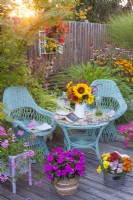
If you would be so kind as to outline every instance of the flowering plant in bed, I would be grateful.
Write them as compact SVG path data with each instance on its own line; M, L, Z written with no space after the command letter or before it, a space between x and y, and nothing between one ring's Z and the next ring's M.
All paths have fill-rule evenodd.
M129 122L128 124L124 125L119 125L117 129L118 132L123 135L125 139L124 146L129 146L133 147L133 122Z
M0 126L0 165L0 182L4 182L5 181L9 178L12 178L11 172L12 170L12 168L14 168L16 172L15 175L16 176L20 174L21 172L21 168L25 168L24 167L29 159L30 158L34 156L35 156L35 152L31 149L29 147L29 142L27 142L23 140L18 140L15 133L13 132L12 128L10 128L6 131L3 126ZM17 133L19 136L23 136L24 132L19 130ZM20 160L15 162L15 159L19 157L20 157L21 155L21 158L19 159ZM18 156L19 154L20 156Z
M46 174L46 177L53 182L56 189L59 194L61 194L66 195L75 193L77 189L78 184L78 180L77 177L84 176L85 166L85 154L76 149L68 151L69 152L64 152L62 148L58 148L56 149L51 151L51 153L47 156L46 161L46 163L44 167L44 170ZM65 192L63 191L62 185L65 187L67 187L67 193L65 188ZM69 189L68 187L69 184ZM72 185L72 189L71 187Z
M104 181L105 185L112 186L119 186L119 184L124 184L125 182L125 175L131 171L132 167L132 159L128 156L124 154L123 155L118 153L119 152L113 152L109 153L106 153L102 154L102 161L101 165L98 166L97 171L99 173L103 172L104 174Z

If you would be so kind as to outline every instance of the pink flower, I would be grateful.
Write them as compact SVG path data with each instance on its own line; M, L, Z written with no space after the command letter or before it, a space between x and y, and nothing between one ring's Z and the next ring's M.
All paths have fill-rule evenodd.
M133 133L130 133L129 136L132 141L133 139Z
M128 131L133 131L133 127L128 127Z
M129 126L133 126L133 122L129 122L128 124Z
M125 133L127 131L127 127L124 125L120 125L119 127L118 125L117 131L121 133Z
M5 182L7 179L8 181L8 179L7 175L4 175L0 173L0 182Z
M0 136L6 136L7 135L5 131L4 127L0 126Z
M24 131L20 130L17 132L17 135L22 136L24 135Z
M126 141L122 144L124 144L124 146L128 146L128 142Z
M1 144L2 147L6 148L10 145L9 144L8 140L4 140Z
M11 163L11 166L14 168L18 167L17 166L17 164L15 163Z

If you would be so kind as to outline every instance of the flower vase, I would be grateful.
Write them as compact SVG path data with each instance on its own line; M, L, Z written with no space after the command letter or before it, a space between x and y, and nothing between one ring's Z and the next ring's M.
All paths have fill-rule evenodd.
M57 193L63 196L68 195L72 195L76 193L78 188L79 182L80 181L76 178L72 178L68 180L60 180L56 183L54 183L54 187L55 187Z
M74 113L77 117L82 118L86 117L85 116L85 103L79 104L78 102L76 105L75 103L75 108Z
M20 154L12 156L8 156L8 163L4 163L2 160L2 168L5 169L6 169L2 174L7 176L10 180L11 178L12 188L13 193L16 193L16 184L17 178L21 175L28 173L29 183L30 187L32 184L31 167L31 163L30 158L23 159L25 158L23 158L23 153Z
M115 188L121 186L125 184L125 174L120 175L105 173L103 173L104 177L104 185Z

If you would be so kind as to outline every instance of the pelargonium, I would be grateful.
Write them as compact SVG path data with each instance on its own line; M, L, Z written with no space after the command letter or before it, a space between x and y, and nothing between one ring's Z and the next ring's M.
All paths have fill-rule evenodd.
M85 155L77 149L72 150L65 152L64 153L63 148L59 148L52 150L50 154L48 155L46 159L46 163L44 166L44 170L47 178L52 181L54 182L61 179L68 179L73 178L77 176L82 176L84 175L85 167Z

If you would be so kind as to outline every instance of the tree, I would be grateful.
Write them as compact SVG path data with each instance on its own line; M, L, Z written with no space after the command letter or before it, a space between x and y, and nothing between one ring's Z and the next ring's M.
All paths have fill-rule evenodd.
M80 4L77 7L78 12L82 11L86 11L86 9L88 9L86 15L86 19L87 19L91 22L105 22L108 18L109 16L113 14L117 14L121 12L122 12L122 10L123 6L121 5L122 1L123 0L88 0L90 1L86 0L81 0Z
M0 100L1 100L3 92L5 88L14 85L24 85L30 88L32 93L38 101L39 98L37 90L43 91L39 83L37 78L32 74L30 65L26 59L25 53L27 49L27 46L31 44L34 40L39 29L43 29L44 25L48 24L49 25L59 24L59 16L65 17L70 16L73 14L76 4L76 0L58 0L58 2L55 0L23 0L23 4L19 5L15 0L0 0L0 92L1 96ZM25 16L30 10L34 12L34 15ZM25 9L30 9L26 11Z

